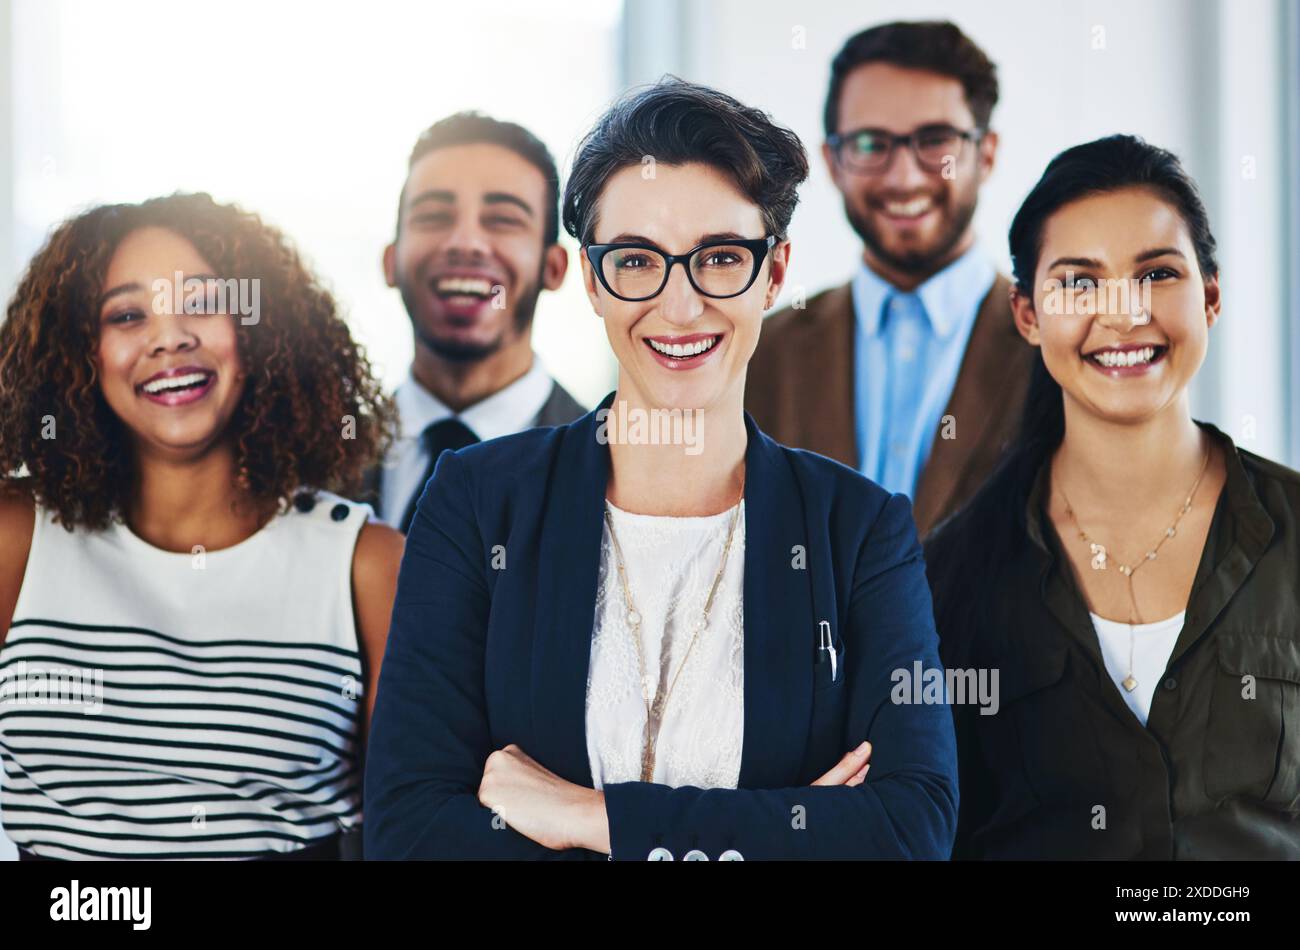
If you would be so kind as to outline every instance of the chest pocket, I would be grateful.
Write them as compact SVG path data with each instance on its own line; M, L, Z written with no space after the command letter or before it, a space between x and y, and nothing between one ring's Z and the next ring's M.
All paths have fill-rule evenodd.
M1038 803L1050 807L1079 802L1097 804L1106 773L1088 717L1085 698L1071 683L1069 650L1063 645L1008 653L998 661L1000 709L991 716L971 715L975 721L984 720L985 749L993 768L1006 771L1001 780L1010 781L1012 772L1019 769Z
M836 656L834 664L834 679L832 679L832 665L829 654L818 651L813 665L814 681L814 693L819 694L826 690L840 688L844 682L846 669L844 640L839 636L837 630L834 646Z
M836 647L835 675L833 680L829 656L818 651L812 665L813 685L812 711L808 741L803 767L809 782L819 777L849 751L849 741L845 735L845 724L849 691L846 686L847 670L844 642L837 632Z
M1300 642L1287 637L1233 634L1218 638L1218 668L1214 673L1205 743L1204 775L1206 794L1213 801L1242 797L1269 803L1293 811L1300 809Z

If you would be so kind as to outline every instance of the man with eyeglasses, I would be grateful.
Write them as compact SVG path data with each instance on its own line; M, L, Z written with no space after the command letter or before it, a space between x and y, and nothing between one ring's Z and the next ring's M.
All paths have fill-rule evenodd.
M1018 422L1035 353L1015 331L1008 298L1010 285L977 244L972 223L980 187L994 167L998 138L988 125L999 94L995 64L954 25L946 22L896 22L867 29L849 39L834 59L824 117L826 140L822 151L850 223L863 242L862 265L850 283L830 289L767 319L747 380L746 403L760 427L780 441L836 458L887 488L910 496L921 536L968 500L991 472Z

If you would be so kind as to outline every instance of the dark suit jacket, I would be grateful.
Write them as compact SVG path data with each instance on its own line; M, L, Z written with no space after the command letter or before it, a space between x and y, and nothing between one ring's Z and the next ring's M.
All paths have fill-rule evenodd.
M531 425L537 427L562 425L579 418L588 412L556 381L549 396ZM378 512L382 510L382 465L374 465L364 473L361 490L354 496L354 500L369 504ZM409 504L409 500L405 500L403 504Z
M854 468L860 464L855 421L854 353L855 323L851 283L824 291L808 300L805 309L786 309L765 319L758 347L747 372L746 406L762 429L778 441L826 455ZM955 438L946 439L937 433L919 479L913 504L915 521L922 537L970 498L993 470L1004 448L1017 431L1035 352L1016 331L1009 306L1010 281L999 275L980 306L945 414L955 417Z
M631 782L604 786L613 858L643 860L657 846L678 856L698 848L714 860L725 850L736 849L746 858L948 858L952 846L957 806L955 744L949 708L891 702L892 671L938 666L930 593L908 503L837 463L773 443L748 417L744 567L744 726L739 788L706 790ZM476 795L488 754L512 742L567 781L592 787L585 733L585 705L609 461L608 447L598 441L596 411L568 426L530 430L444 454L420 501L406 546L368 747L364 843L368 858L603 858L589 851L552 852L511 829L498 829ZM874 744L868 779L857 788L808 786L865 737ZM843 663L832 681L828 662L816 663L819 620L828 620Z

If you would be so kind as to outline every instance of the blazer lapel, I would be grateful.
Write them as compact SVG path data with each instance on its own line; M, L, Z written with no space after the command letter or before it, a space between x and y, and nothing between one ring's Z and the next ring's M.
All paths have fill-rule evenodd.
M545 501L546 512L542 519L531 690L532 711L538 758L564 779L589 786L592 782L585 735L586 690L598 579L604 502L609 472L608 447L597 440L596 412L609 407L615 393L609 393L598 407L565 429Z
M810 574L816 566L806 563L809 542L799 487L782 448L760 432L747 412L744 604L744 728L740 782L743 787L778 787L794 781L802 764L812 708L812 682L808 672L816 635ZM585 734L586 690L598 579L604 498L609 474L608 449L596 439L596 412L612 403L613 392L593 411L567 429L551 481L542 528L531 690L536 756L565 780L592 785ZM795 567L796 545L801 545L806 561Z
M855 325L851 285L842 285L814 295L801 309L789 308L764 320L759 344L747 370L745 405L756 416L764 431L778 442L822 454L856 469L859 463L856 439L853 353Z
M553 381L551 392L541 409L533 424L537 426L556 426L574 422L588 412L557 382Z
M748 445L746 450L744 612L744 731L739 784L746 788L781 787L797 780L807 742L812 706L812 680L808 670L816 636L811 577L815 570L829 570L829 566L806 563L810 546L800 488L783 449L760 431L747 412ZM804 561L796 567L797 545L804 553Z
M942 429L935 435L930 453L919 478L914 503L914 516L921 536L953 509L951 503L968 479L980 477L981 459L996 459L1000 454L1001 437L1009 413L1019 419L1013 401L1024 392L1019 382L1024 373L1008 373L1008 360L1026 356L1020 351L1029 349L1020 338L1008 309L1009 282L999 275L980 306L945 414L955 420L956 438L944 439Z
M799 386L806 398L800 397L797 403L808 410L800 421L800 435L792 444L810 448L857 470L859 464L855 417L856 397L854 387L855 317L850 283L827 291L818 300L817 310L806 315L805 324L809 329L801 352L795 354L802 377Z

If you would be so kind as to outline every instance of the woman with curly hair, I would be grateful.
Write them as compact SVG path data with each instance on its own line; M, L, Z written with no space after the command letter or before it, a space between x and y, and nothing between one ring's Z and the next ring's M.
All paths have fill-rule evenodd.
M336 857L340 836L361 822L362 749L386 638L402 545L400 534L368 519L368 507L343 500L390 436L393 412L330 297L281 235L253 215L198 193L95 208L61 225L31 262L0 328L0 750L4 828L27 859Z

